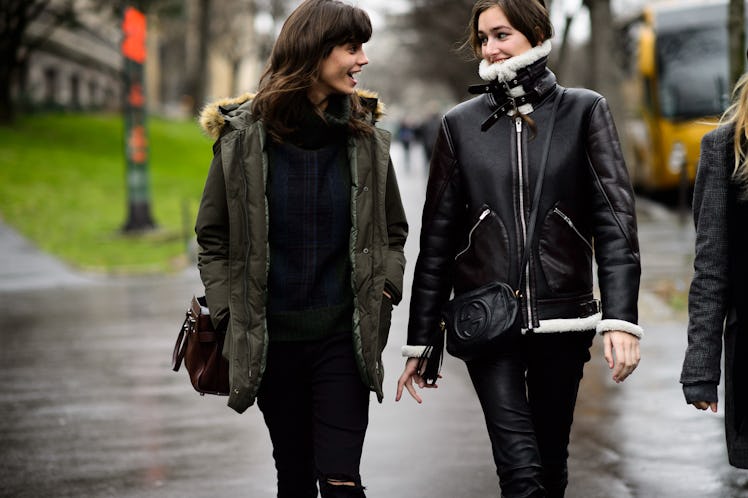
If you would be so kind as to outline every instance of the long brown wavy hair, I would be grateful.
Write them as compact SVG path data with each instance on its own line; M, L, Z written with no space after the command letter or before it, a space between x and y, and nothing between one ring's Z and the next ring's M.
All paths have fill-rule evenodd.
M252 103L253 113L264 123L271 137L279 142L296 130L303 112L309 106L307 92L319 76L322 62L336 46L348 43L365 43L370 39L372 32L371 23L367 12L337 0L305 0L287 18L275 42L266 68L260 80L258 92ZM348 126L352 134L371 134L372 126L358 96L354 93L351 97L351 115Z

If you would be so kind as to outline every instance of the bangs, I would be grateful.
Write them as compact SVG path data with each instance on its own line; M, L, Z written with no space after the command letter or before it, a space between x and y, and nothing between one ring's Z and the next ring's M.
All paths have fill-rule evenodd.
M368 14L361 9L346 4L343 9L339 9L329 25L329 30L325 39L326 44L331 44L335 46L347 43L365 43L370 40L372 33L372 26Z

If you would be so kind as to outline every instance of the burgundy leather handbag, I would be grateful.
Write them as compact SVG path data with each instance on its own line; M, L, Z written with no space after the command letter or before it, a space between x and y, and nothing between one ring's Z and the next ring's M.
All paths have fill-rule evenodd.
M229 363L222 355L225 333L216 331L213 326L204 296L198 297L193 296L190 305L187 309L185 319L180 329L172 356L172 371L179 371L183 360L194 389L201 394L229 395Z

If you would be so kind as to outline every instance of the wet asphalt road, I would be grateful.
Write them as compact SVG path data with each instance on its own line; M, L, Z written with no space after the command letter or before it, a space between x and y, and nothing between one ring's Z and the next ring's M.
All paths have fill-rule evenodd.
M170 354L188 299L202 288L194 268L174 277L110 278L78 274L39 252L0 223L0 416L0 497L273 497L274 473L268 436L256 406L239 416L225 406L225 398L199 395L192 390L185 372L170 371ZM648 497L748 497L748 473L730 468L725 456L722 416L697 411L683 403L678 378L685 342L685 313L665 305L663 298L686 288L690 274L693 235L690 223L681 226L673 213L642 199L639 203L642 258L644 273L639 312L646 336L642 344L643 361L635 374L621 386L612 383L597 340L580 392L571 445L569 497L609 498ZM374 401L361 470L371 498L446 498L498 496L498 487L482 416L462 363L447 357L439 389L426 392L423 406L408 399L394 403L394 386L403 364L398 352L405 339L409 285L417 252L418 228L424 186L423 161L416 149L411 170L405 168L401 148L392 150L412 231L406 250L409 262L404 303L395 310L391 337L385 353L386 399L381 406Z

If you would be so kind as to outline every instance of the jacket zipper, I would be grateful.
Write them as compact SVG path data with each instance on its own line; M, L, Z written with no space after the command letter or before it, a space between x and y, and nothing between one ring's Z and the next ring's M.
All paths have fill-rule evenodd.
M571 219L564 213L560 209L556 207L553 212L563 219L570 228L578 235L580 239L584 242L591 252L593 252L593 247L589 242L579 231L576 227Z
M463 250L456 254L454 258L456 260L463 254L467 252L471 246L472 242L472 237L473 233L484 219L487 217L491 210L487 208L481 212L478 219L469 232L468 237L468 244Z
M246 200L249 199L249 184L245 171L242 176L244 195L241 200L241 208L244 219L244 227L246 240L249 241L251 236L249 226L249 214L247 209ZM249 269L250 263L250 245L248 242L245 252L245 267ZM243 295L246 297L249 293L247 279L242 277L242 283ZM252 316L249 307L249 300L245 299L244 308L247 317ZM245 332L248 347L249 349L251 343L249 330ZM252 376L251 361L248 361L248 375L250 379ZM249 352L248 357L251 357L251 352ZM242 155L244 152L242 149Z
M531 241L527 241L527 223L525 217L525 205L524 192L525 180L523 174L522 135L522 119L518 117L515 120L515 124L517 147L518 175L519 181L520 211L520 219L522 227L523 241L523 250L529 250L528 245ZM530 258L528 257L527 265L519 270L524 273L525 286L524 290L527 316L528 320L528 329L532 328L533 321L530 290L530 273L529 269L530 263Z

